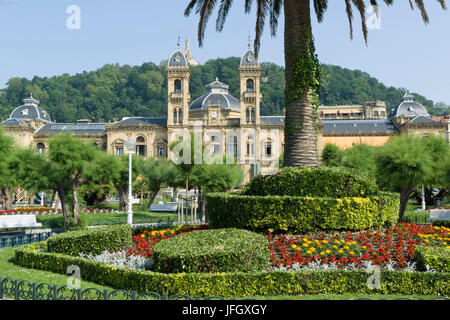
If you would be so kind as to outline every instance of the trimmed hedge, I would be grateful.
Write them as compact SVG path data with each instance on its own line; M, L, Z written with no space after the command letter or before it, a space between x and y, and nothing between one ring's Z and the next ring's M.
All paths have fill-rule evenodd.
M370 197L320 198L284 196L249 196L238 193L215 193L207 194L207 209L210 228L226 228L235 227L265 233L269 231L277 233L281 232L302 233L321 231L338 231L349 230L354 231L387 225L394 225L398 219L399 205L399 195L395 193L381 192L379 195Z
M341 167L287 167L280 169L275 175L258 175L241 191L241 195L258 196L286 196L338 198L345 197L360 197L374 195L378 193L378 187L374 178L363 173L359 170Z
M386 294L450 296L449 273L427 273L421 272L381 271L380 288L371 290L367 284L369 278L372 274L362 270L358 271L312 271L280 272L189 273L167 274L121 268L87 259L54 253L43 252L47 246L45 242L25 246L17 248L15 256L16 263L24 267L45 270L62 274L66 274L67 268L72 265L76 265L80 267L82 279L124 290L133 290L139 292L151 291L159 293L176 294L183 294L203 297L207 296L242 297L279 295L360 293L365 294L377 293Z
M236 271L249 272L266 270L270 264L270 253L267 239L262 235L245 230L235 229L219 229L217 230L202 230L183 234L173 238L163 240L154 247L154 271L167 273L190 272L231 272Z
M59 253L63 253L68 255L77 256L81 253L98 255L107 250L111 252L117 251L132 246L132 228L128 225L115 225L105 227L93 228L85 230L62 233L49 238L47 244L49 252Z
M450 250L445 248L432 247L420 246L415 246L414 253L415 258L417 259L423 269L428 265L430 268L434 269L439 272L450 272Z
M433 226L444 226L442 227L450 228L450 220L434 220L432 223Z

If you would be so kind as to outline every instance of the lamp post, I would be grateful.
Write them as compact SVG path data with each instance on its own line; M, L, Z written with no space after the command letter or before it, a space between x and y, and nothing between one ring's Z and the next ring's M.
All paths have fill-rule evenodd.
M133 213L132 208L132 199L133 201L132 192L132 155L136 146L136 142L133 139L129 139L125 142L125 146L128 150L129 158L129 180L128 187L129 185L128 196L128 208L127 223L132 226L132 217Z

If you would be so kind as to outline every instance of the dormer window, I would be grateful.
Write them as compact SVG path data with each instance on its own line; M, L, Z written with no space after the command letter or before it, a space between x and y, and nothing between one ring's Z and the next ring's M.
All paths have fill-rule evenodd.
M24 116L28 116L29 114L29 109L24 109L21 111L21 115Z

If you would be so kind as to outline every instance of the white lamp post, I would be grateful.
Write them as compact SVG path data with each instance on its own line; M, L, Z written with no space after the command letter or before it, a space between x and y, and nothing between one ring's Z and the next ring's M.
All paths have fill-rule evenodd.
M129 139L125 142L125 146L128 150L129 158L129 181L128 202L128 208L127 223L132 226L132 217L133 213L132 208L132 203L133 199L132 194L132 153L133 155L135 149L136 143L133 139Z

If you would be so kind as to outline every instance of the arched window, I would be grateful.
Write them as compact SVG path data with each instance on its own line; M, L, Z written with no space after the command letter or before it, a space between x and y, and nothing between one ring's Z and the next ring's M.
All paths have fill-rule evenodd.
M254 88L255 90L254 85L254 81L252 79L248 79L246 83L246 91L249 92L253 92L255 91Z
M140 156L146 156L146 149L145 138L141 136L138 136L136 140L136 154Z
M178 79L174 81L174 92L179 93L182 91L181 88L181 80Z
M38 143L36 147L36 151L38 154L42 154L45 152L45 148L46 149L44 144L42 143Z

